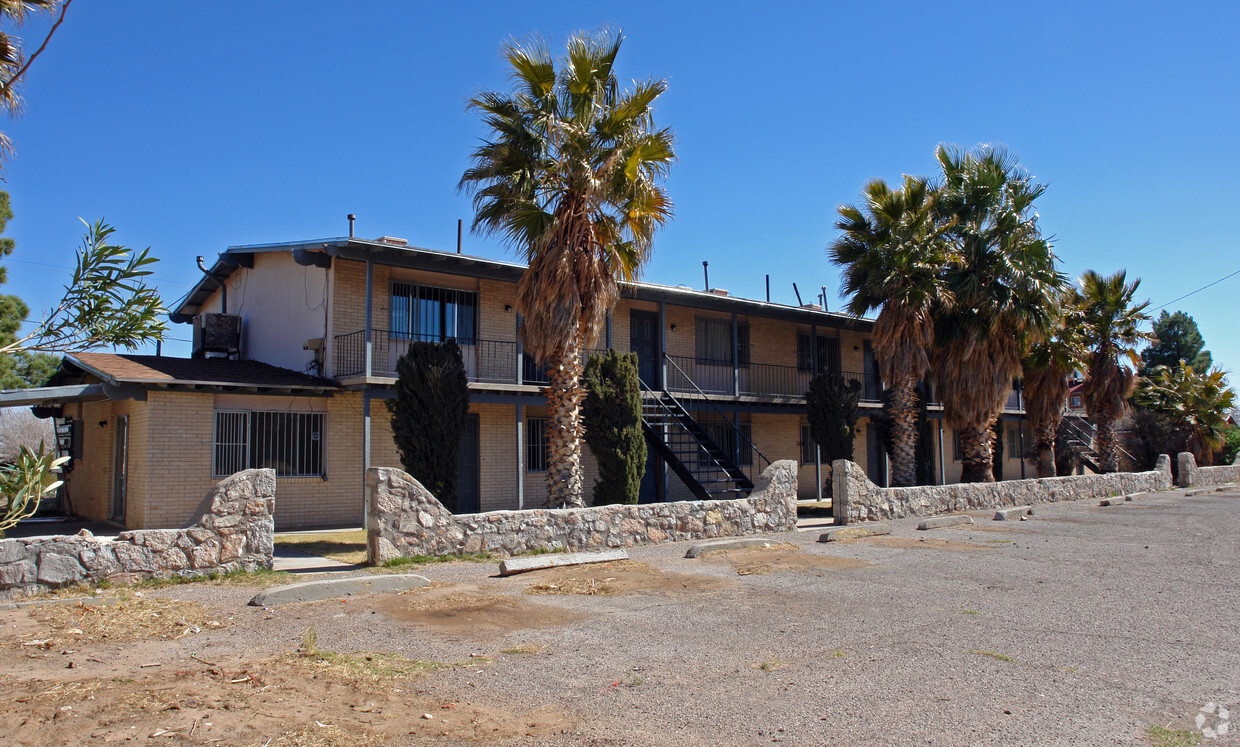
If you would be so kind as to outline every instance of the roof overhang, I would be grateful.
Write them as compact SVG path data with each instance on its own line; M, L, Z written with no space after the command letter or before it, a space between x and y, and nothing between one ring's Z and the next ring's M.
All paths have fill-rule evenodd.
M41 406L55 406L75 402L104 400L109 398L102 383L83 384L0 391L0 407Z

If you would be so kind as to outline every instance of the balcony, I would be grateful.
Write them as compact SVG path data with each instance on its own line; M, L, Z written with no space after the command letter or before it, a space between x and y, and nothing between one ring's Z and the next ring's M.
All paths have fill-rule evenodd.
M692 393L699 390L708 395L766 397L804 397L812 377L812 373L797 366L751 363L734 368L730 361L711 361L688 356L669 356L668 360L666 390L674 392ZM542 386L547 383L546 371L526 356L521 356L516 341L475 339L470 344L460 343L468 380L477 383ZM374 329L372 339L372 378L396 378L396 360L406 352L411 339L409 334ZM365 336L363 330L335 336L332 371L335 379L359 378L365 374ZM841 371L846 380L862 382L863 387L862 402L873 404L881 402L883 387L876 374ZM1005 411L1021 411L1023 404L1019 391L1014 389L1005 404ZM606 351L593 349L586 352L586 358ZM936 407L939 403L932 393L930 404Z

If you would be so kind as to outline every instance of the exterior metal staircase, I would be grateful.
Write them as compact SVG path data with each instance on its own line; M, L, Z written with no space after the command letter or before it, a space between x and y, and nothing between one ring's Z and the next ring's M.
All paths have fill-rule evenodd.
M1089 421L1078 416L1067 415L1062 420L1064 433L1066 434L1065 445L1077 461L1095 473L1100 474L1103 472L1098 465L1099 456L1092 447L1092 443L1095 429Z
M671 393L652 389L642 381L642 426L647 443L699 500L714 500L747 496L755 486L737 462L736 454L731 454L717 443ZM743 435L738 426L719 411L704 393L697 392L732 429L738 448L749 449L769 465L769 460Z

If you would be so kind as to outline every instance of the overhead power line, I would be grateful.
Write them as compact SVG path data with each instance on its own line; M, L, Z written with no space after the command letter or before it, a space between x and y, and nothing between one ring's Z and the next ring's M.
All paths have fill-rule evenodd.
M1232 277L1240 274L1240 270L1237 270L1210 283L1164 304L1154 309L1154 311L1159 311L1172 304L1176 303L1222 282Z

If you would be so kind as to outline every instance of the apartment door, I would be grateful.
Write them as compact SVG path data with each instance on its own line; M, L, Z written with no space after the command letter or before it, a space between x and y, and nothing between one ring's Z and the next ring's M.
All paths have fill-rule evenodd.
M118 415L115 419L115 438L113 476L112 505L111 518L117 521L124 522L126 509L128 446L128 415Z
M880 401L882 397L882 388L876 360L871 341L867 340L863 342L863 356L864 376L863 398L870 401Z
M887 476L886 451L877 428L871 424L866 430L867 454L867 476L876 486L887 487Z
M659 318L657 312L630 310L630 349L638 355L639 376L646 385L655 389L661 388L661 383L658 347Z
M458 492L457 513L476 513L480 511L480 423L478 414L469 414L466 419L461 438L458 460Z

